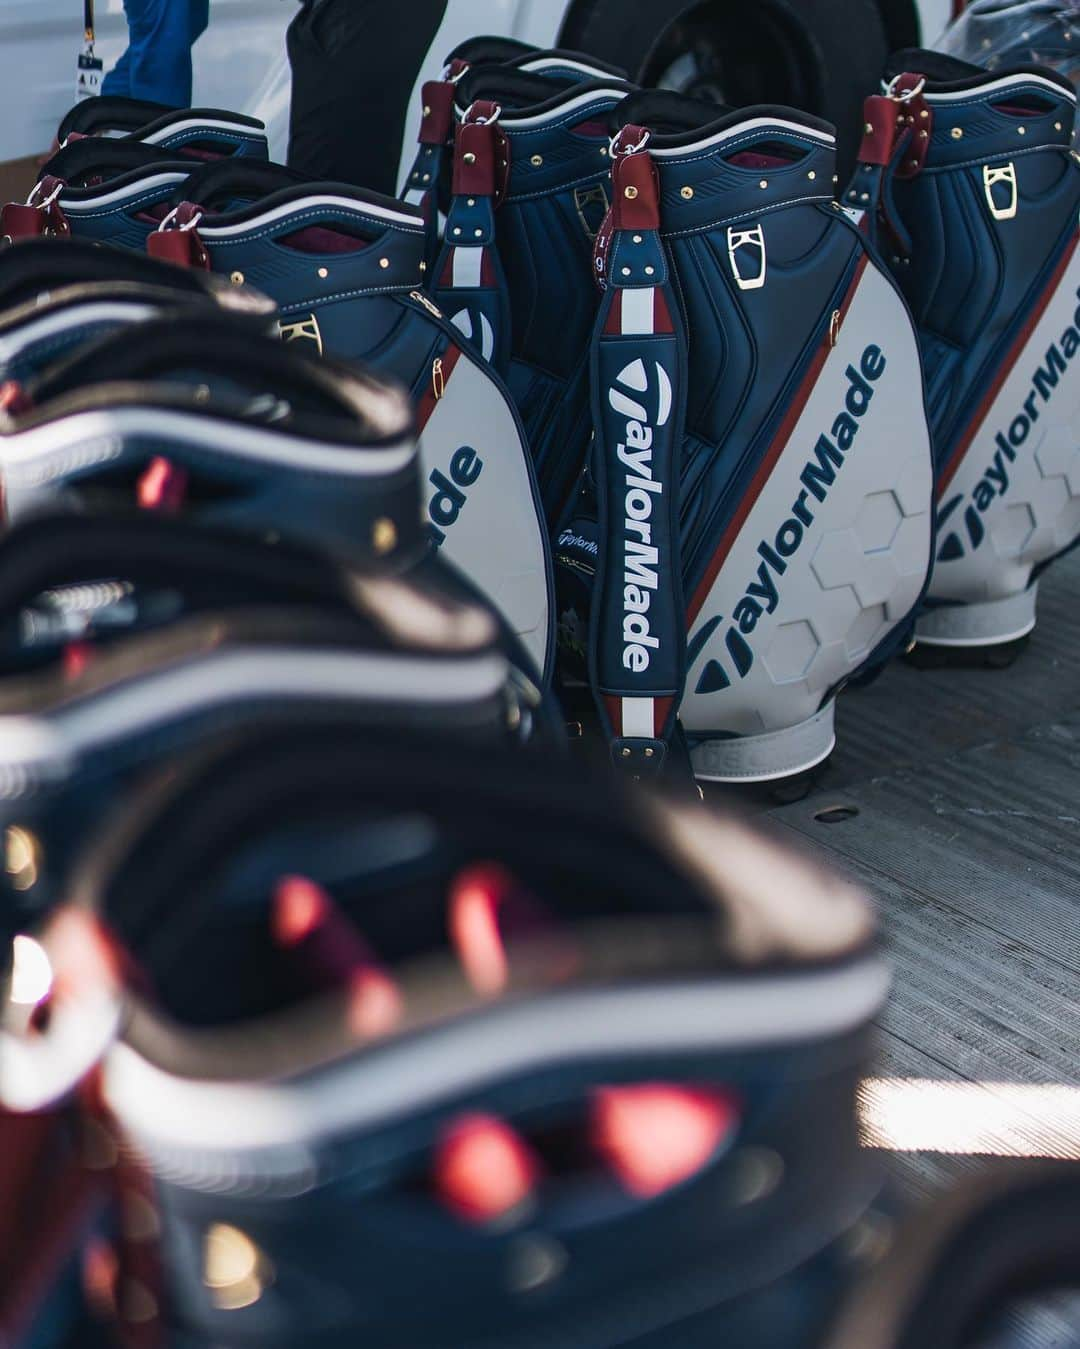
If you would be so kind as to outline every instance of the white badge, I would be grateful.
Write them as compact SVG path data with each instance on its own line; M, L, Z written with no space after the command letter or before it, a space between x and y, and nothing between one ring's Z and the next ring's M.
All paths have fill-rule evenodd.
M95 55L93 42L87 42L78 56L76 80L76 101L100 95L104 61Z

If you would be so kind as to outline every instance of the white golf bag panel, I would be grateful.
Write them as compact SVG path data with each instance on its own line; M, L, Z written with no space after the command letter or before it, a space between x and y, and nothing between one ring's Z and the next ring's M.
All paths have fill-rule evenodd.
M456 345L450 347L433 376L431 393L419 404L420 452L427 495L428 527L440 552L476 583L505 616L542 673L549 666L551 633L548 548L519 425L508 399L494 386L489 372Z
M691 750L698 777L726 780L765 779L801 771L825 759L834 747L834 693L911 612L925 587L931 541L932 460L927 422L912 405L921 400L921 370L916 339L904 304L883 273L866 264L851 291L850 302L791 432L769 452L770 469L742 522L720 546L719 569L707 591L690 598L687 681L680 717L692 743L700 735L711 737Z
M996 395L985 402L967 446L942 473L937 558L929 592L932 599L955 603L928 611L919 622L919 638L948 646L982 645L1021 638L1036 625L1037 575L1041 566L1080 539L1080 359L1080 255L1074 239L1065 267L1029 337L1017 344L1016 359Z

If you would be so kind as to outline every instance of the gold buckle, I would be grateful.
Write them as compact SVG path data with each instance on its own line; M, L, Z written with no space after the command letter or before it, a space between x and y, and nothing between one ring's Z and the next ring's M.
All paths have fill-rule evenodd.
M734 227L728 228L728 251L730 264L735 281L741 290L756 290L764 287L766 279L766 248L763 227L759 224L740 231ZM760 251L760 267L757 275L746 277L741 273L737 258L738 250L744 247L754 247Z
M1011 162L1003 166L986 165L983 169L984 192L991 215L996 220L1008 220L1016 217L1018 208L1018 190L1015 166ZM1007 184L1009 188L1009 198L1007 204L1002 205L995 199L994 188L1001 183Z

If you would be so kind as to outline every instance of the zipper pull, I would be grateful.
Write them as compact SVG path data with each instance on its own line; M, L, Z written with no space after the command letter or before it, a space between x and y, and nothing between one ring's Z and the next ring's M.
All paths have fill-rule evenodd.
M445 381L443 373L442 357L436 357L432 366L432 380L433 390L436 401L442 400L445 390Z
M440 319L444 317L441 310L425 295L421 292L415 290L410 293L410 298L425 307L431 314Z

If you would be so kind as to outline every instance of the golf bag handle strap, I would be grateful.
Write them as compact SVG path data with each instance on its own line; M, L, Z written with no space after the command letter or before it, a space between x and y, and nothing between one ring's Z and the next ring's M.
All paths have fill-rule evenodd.
M600 307L592 357L593 406L595 430L592 465L599 505L600 551L589 637L590 680L615 762L639 776L661 769L675 725L685 677L686 633L678 530L679 466L685 398L685 340L679 329L680 313L670 282L666 250L660 237L659 184L648 148L649 132L640 126L626 126L612 142L613 203L606 234L606 290Z

